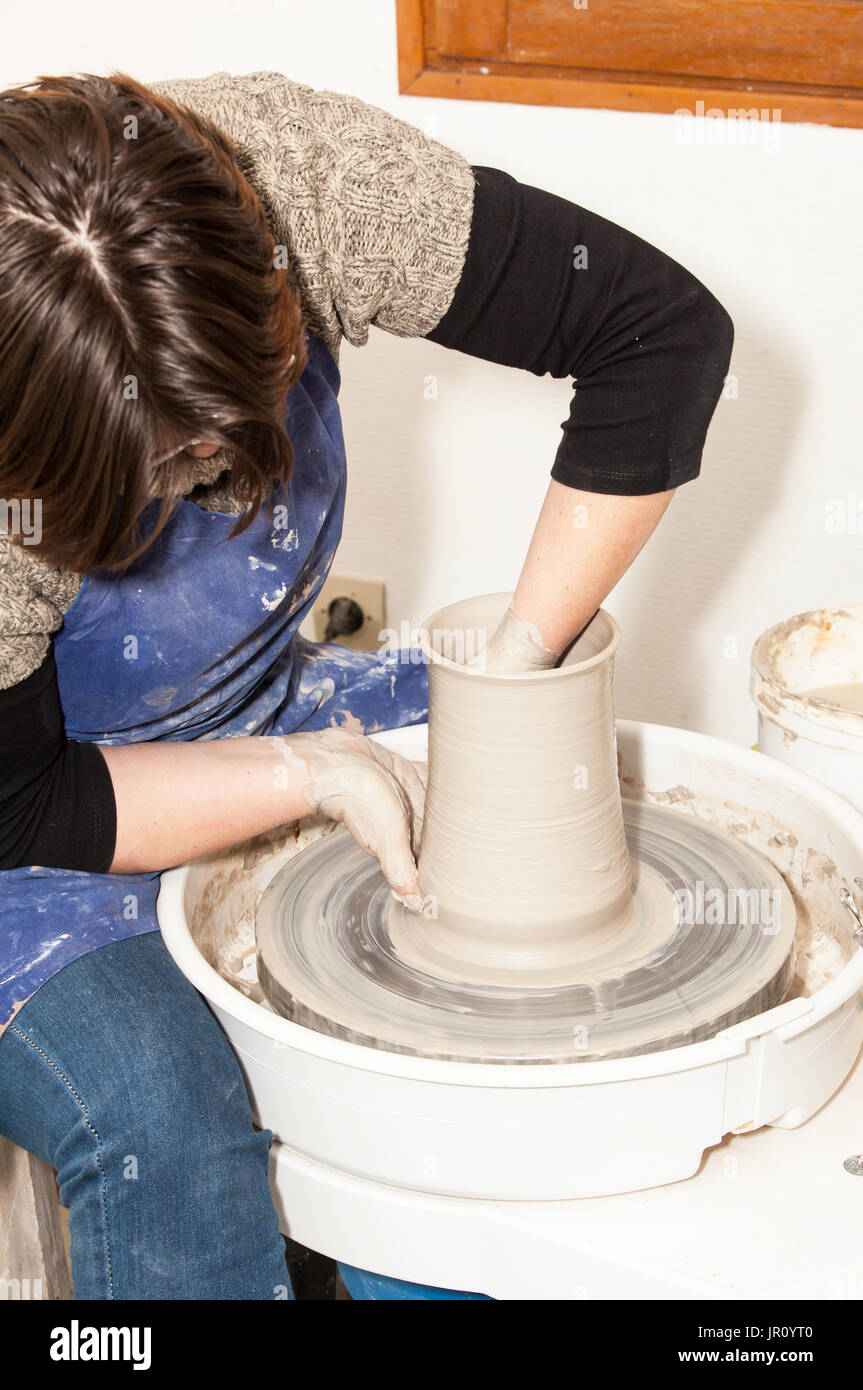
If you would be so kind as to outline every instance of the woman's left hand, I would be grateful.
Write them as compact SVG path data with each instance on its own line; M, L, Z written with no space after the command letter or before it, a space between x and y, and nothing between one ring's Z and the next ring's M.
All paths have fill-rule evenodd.
M412 911L421 911L422 901L417 876L417 867L425 794L425 764L416 764L363 735L336 729L285 736L283 741L287 759L301 761L309 776L302 792L310 807L345 825L361 848L379 860L384 875L396 896Z

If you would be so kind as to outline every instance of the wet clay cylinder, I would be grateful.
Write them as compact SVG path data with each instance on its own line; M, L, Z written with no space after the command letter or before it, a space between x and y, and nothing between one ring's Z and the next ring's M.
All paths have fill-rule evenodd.
M626 930L633 908L632 879L618 783L613 698L613 665L620 634L612 618L601 609L557 669L521 675L495 675L468 664L497 626L512 596L496 594L465 600L437 612L427 622L420 637L429 673L429 778L419 868L428 926L439 951L482 964L536 965L574 956Z

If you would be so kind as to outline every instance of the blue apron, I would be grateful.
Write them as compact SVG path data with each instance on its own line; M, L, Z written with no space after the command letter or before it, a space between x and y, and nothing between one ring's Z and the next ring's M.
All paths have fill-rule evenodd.
M250 528L229 540L237 516L203 510L182 500L167 526L137 564L120 576L97 570L86 576L54 644L67 735L72 739L107 744L234 737L344 727L370 732L421 722L427 715L426 666L402 653L353 652L331 644L312 644L296 634L323 585L341 536L346 483L345 453L338 402L340 371L325 344L307 332L308 364L288 396L286 426L296 460L290 482L279 485ZM106 875L31 867L0 872L0 1030L40 985L72 960L104 944L158 929L155 914L159 874Z

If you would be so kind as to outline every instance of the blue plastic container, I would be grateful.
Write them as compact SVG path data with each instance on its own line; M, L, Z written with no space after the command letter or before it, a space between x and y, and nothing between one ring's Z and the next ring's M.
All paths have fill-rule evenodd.
M379 1300L391 1301L430 1300L466 1300L495 1301L488 1296L480 1293L464 1292L424 1285L390 1278L338 1262L338 1267L341 1278L352 1299L360 1301Z

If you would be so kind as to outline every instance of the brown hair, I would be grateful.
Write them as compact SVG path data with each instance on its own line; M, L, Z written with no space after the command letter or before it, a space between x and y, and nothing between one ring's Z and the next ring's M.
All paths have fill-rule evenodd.
M42 500L41 559L82 572L97 566L121 568L141 553L169 517L173 502L164 501L155 528L142 535L140 515L157 494L170 494L171 462L156 467L168 452L198 438L231 449L233 489L248 506L233 533L246 529L278 478L288 478L294 457L284 427L286 393L305 367L304 320L298 291L287 270L276 267L274 241L261 203L238 165L235 149L215 125L187 108L165 100L122 72L106 78L89 74L45 78L0 92L0 496Z

